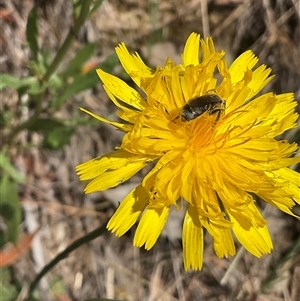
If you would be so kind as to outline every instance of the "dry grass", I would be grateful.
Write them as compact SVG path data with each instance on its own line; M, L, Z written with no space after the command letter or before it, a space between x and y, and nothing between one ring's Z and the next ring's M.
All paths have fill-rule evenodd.
M279 266L287 251L294 246L300 234L299 221L267 207L264 215L268 218L275 247L271 255L258 259L247 253L243 253L239 261L235 264L229 277L221 283L225 273L231 266L233 259L218 259L212 249L210 237L206 237L204 269L200 272L184 271L182 265L181 243L180 239L181 221L176 216L153 249L149 252L132 247L134 229L119 239L110 234L105 235L74 252L57 266L40 284L41 300L82 300L89 297L104 297L125 300L165 301L220 300L262 301L279 300L295 301L299 297L300 277L300 255L296 255L282 266L277 276L268 283L268 288L262 293L262 284L271 271ZM102 6L84 27L72 51L87 42L100 42L96 57L103 61L120 41L124 41L132 50L140 52L149 64L164 63L166 56L179 57L184 42L191 31L212 35L218 49L226 49L229 62L247 49L254 50L262 62L271 67L276 77L267 88L277 93L293 91L300 100L300 1L294 0L261 1L224 0L208 1L184 0L158 1L127 0L123 1L105 1ZM34 278L36 271L77 238L97 227L113 214L115 205L120 202L134 181L139 181L139 175L130 183L110 191L84 196L83 187L74 172L74 168L78 163L112 150L121 142L121 135L112 128L100 124L96 127L78 128L69 145L57 152L42 151L37 149L23 150L11 149L16 166L26 175L27 181L22 190L22 203L24 210L24 231L32 232L40 228L30 252L24 255L14 266L15 277L25 285ZM25 23L34 1L7 0L3 6L12 13L9 19L5 18L0 35L2 71L22 76L27 74L26 62L29 58L25 44ZM55 52L65 36L70 22L71 8L69 1L57 0L53 1L35 1L39 8L40 45ZM108 100L100 84L92 91L88 91L69 101L62 113L66 118L77 114L78 103L104 116L115 113L115 109ZM28 118L28 112L18 112L16 95L11 92L2 93L3 103L10 105L12 112L19 113L18 119ZM22 132L18 138L20 144L39 140L39 135ZM63 286L61 293L55 295L54 283ZM117 67L115 74L121 72Z

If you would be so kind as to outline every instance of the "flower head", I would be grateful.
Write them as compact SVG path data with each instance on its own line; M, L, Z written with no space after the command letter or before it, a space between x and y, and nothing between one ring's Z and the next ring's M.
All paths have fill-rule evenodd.
M113 122L86 110L82 110L99 120L112 125L125 133L122 143L115 151L76 166L81 180L92 180L85 188L86 193L105 190L123 183L151 162L153 167L140 184L127 195L106 227L120 237L139 220L133 244L139 248L144 245L147 250L153 247L165 225L171 206L181 209L186 208L182 236L184 265L186 269L201 269L203 263L204 227L212 237L214 249L218 257L227 257L236 253L232 233L246 249L257 257L271 252L273 246L267 227L267 222L256 207L254 195L293 216L291 209L296 203L300 203L299 174L287 167L300 161L300 157L290 157L299 149L297 144L274 138L294 126L299 115L294 111L296 104L292 93L278 95L267 93L255 97L272 78L270 69L264 65L254 68L258 61L252 51L245 51L228 68L223 51L217 53L211 38L202 40L198 34L192 33L187 40L182 56L182 63L177 65L168 57L164 66L153 70L146 66L137 53L131 55L123 43L115 49L125 70L142 91L142 95L118 78L101 70L96 70L109 97L119 109L117 113L122 122ZM202 57L199 61L199 48ZM188 206L182 206L183 200Z

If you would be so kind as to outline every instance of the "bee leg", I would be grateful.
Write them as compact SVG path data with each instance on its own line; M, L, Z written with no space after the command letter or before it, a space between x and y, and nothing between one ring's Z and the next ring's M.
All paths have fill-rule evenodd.
M218 122L220 118L221 114L221 110L219 109L217 110L216 111L216 116L217 114L216 121L214 122Z

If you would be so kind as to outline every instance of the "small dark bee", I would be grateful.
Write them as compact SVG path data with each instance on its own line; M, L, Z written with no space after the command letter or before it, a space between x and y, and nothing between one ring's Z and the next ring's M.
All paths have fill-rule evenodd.
M195 98L188 101L181 110L180 114L182 122L190 121L200 116L204 113L206 112L210 115L216 115L216 121L218 121L222 113L224 113L225 109L225 101L221 99L218 95L211 93L213 94L208 94L198 97Z

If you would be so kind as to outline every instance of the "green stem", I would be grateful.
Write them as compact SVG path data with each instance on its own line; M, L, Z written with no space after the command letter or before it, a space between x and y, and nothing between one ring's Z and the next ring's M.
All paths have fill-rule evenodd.
M82 1L82 5L80 13L73 27L70 28L69 33L66 38L53 60L46 72L40 81L41 85L45 82L47 82L56 70L59 65L72 44L81 27L89 16L91 0ZM44 91L38 95L37 100L36 110L30 118L24 122L16 126L11 132L7 139L8 144L11 144L14 138L19 132L35 123L35 122L39 117L43 109L42 103L45 95L45 91Z
M97 228L91 232L80 238L76 240L63 251L60 253L41 270L36 276L34 280L30 285L27 299L25 299L25 301L29 301L33 292L33 291L41 279L58 263L62 260L66 258L71 252L75 250L79 247L86 243L91 241L105 233L106 229L106 226L107 222L101 226Z
M70 28L69 33L66 38L61 47L58 51L56 55L48 69L42 79L42 83L48 80L52 75L55 71L67 52L76 36L79 32L80 29L86 20L87 17L89 16L90 6L92 0L84 0L86 1L82 1L82 7L79 16L76 21L73 27Z

